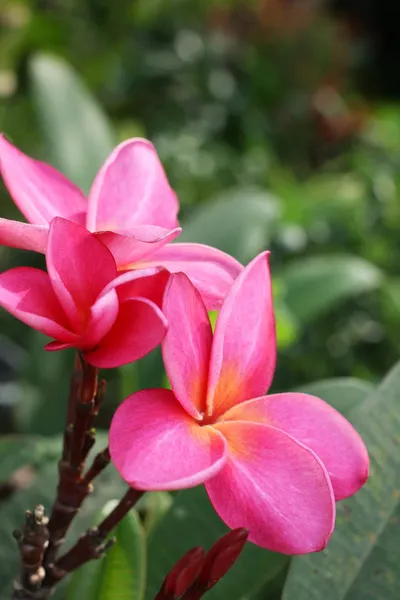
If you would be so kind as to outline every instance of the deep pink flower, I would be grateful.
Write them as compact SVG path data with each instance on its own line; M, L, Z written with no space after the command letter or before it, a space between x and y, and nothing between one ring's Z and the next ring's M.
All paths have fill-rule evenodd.
M195 486L204 482L211 501L220 516L231 528L244 527L250 530L249 540L272 550L291 554L312 552L324 548L333 530L335 515L335 501L354 494L365 482L368 474L368 456L362 440L347 420L324 401L309 395L298 393L263 395L270 385L274 374L276 355L275 328L267 253L263 253L251 262L234 283L222 306L213 337L206 309L199 294L184 274L172 275L164 297L163 311L170 325L163 344L164 362L173 390L157 389L140 391L124 401L116 411L110 430L110 449L112 460L123 478L135 488L147 490L177 489Z
M166 332L167 322L158 305L161 301L161 292L170 276L166 269L150 268L141 272L133 271L118 276L115 260L106 246L83 226L60 218L54 218L50 224L46 260L48 273L35 268L23 267L15 268L0 274L0 305L20 320L55 340L46 346L49 351L72 347L79 349L90 364L100 367L115 367L134 361L148 353L161 342Z
M218 308L233 282L242 269L241 265L227 254L208 246L194 243L169 244L181 231L177 222L178 200L170 186L153 145L145 139L134 139L128 140L116 147L97 174L87 200L81 191L63 175L51 166L28 157L11 144L4 136L0 135L0 168L5 183L14 201L30 224L0 218L0 244L41 252L45 253L49 226L52 219L58 216L86 226L89 231L96 232L103 243L111 250L120 271L160 266L167 268L171 272L185 272L197 287L210 310Z

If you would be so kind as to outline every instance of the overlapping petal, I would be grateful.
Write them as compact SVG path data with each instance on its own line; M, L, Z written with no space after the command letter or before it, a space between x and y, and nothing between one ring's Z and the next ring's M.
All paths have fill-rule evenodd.
M0 274L0 305L17 318L31 327L47 335L63 342L72 342L78 338L70 332L68 321L52 288L49 276L41 270L27 267L19 267Z
M59 216L84 225L87 206L86 200L81 191L62 174L49 165L31 158L12 145L4 136L0 134L0 167L2 176L9 192L18 208L30 223L41 225L49 224L54 217Z
M184 272L200 292L208 310L215 310L220 308L223 301L235 280L244 268L236 259L217 249L206 245L194 243L176 243L166 245L157 251L144 261L146 265L162 265L172 273Z
M75 331L82 333L86 325L87 313L104 287L116 277L117 271L115 262L109 250L92 234L84 227L61 218L55 218L50 225L48 245L46 256L47 268L55 292Z
M124 231L138 225L156 225L170 230L177 226L178 200L168 181L163 168L153 145L147 140L137 138L123 142L110 155L96 177L89 195L87 222L88 229L92 231Z
M161 308L165 290L170 274L165 269L157 267L146 269L126 272L118 276L106 286L103 293L115 288L117 292L119 300L122 302L138 297L146 298L154 303Z
M119 301L115 289L111 289L110 291L100 296L91 308L88 320L86 326L86 330L79 344L81 350L93 349L97 346L111 329L115 323L119 312Z
M111 368L124 365L137 360L143 357L161 343L166 333L167 327L167 321L159 308L150 300L143 298L135 298L121 303L116 321L110 330L101 341L96 349L86 352L85 357L90 364L102 368Z
M275 322L272 299L272 292L268 261L268 251L257 256L244 270L234 283L225 301L218 317L212 346L207 403L208 414L217 417L236 404L264 394L272 381L276 360L276 343Z
M369 466L369 461L367 451L364 444L359 435L348 421L337 411L321 399L303 393L286 393L262 397L244 403L232 409L223 418L227 420L241 420L263 422L283 430L314 451L323 462L330 476L336 500L341 500L354 494L367 481Z
M34 225L16 221L0 218L0 245L1 245L44 253L46 249L49 229L47 225Z
M249 540L270 550L288 554L301 554L321 550L325 547L333 529L335 514L334 498L330 480L323 464L315 453L284 432L267 425L236 421L220 423L215 426L227 439L229 451L229 459L221 471L206 483L207 492L217 512L230 528L244 527L250 530Z
M110 231L104 232L99 232L95 235L108 247L112 254L120 271L134 269L138 268L137 262L146 258L176 238L182 232L180 227L170 230L155 226L148 226L142 225L134 227L127 231L116 233Z
M186 413L170 390L155 389L141 391L131 396L118 407L111 424L109 438L110 453L114 464L124 479L137 489L152 490L178 489L196 486L214 476L223 466L227 458L227 447L224 437L211 427L201 427Z
M165 368L176 396L185 410L195 418L201 418L205 410L208 372L212 338L212 331L207 311L199 293L184 274L171 275L169 283L165 292L163 311L168 321L174 325L169 329L162 346L163 355Z

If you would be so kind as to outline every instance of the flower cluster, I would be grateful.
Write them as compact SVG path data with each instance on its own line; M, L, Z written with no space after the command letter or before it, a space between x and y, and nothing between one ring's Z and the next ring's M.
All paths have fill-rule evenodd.
M96 176L87 201L77 188L52 167L27 157L2 136L0 140L0 166L7 189L29 223L0 219L0 244L45 253L47 272L25 266L0 274L0 305L22 321L52 338L47 350L75 347L87 362L97 367L116 367L139 359L161 343L165 367L172 389L146 389L133 394L118 407L111 424L109 440L112 461L123 478L136 490L174 490L204 484L216 511L229 527L249 529L249 540L268 549L288 554L318 551L326 546L335 524L335 502L356 493L368 477L368 456L363 442L348 421L324 401L306 394L290 393L266 395L273 378L276 359L276 338L268 251L259 255L245 268L224 252L199 244L170 243L181 233L177 221L178 203L152 145L144 140L132 139L117 147ZM220 309L213 335L207 310Z

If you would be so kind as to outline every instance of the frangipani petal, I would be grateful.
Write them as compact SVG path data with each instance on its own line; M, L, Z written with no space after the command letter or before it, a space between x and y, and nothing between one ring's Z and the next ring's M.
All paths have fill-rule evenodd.
M182 273L171 275L164 297L163 310L169 324L169 329L162 345L162 350L165 368L176 397L187 412L195 418L201 418L206 408L206 399L207 383L212 337L211 326L206 308L199 293L187 277Z
M255 422L265 422L272 426L283 430L315 452L324 464L330 477L336 500L341 500L354 494L362 487L368 478L369 464L368 454L365 446L359 435L348 421L337 411L321 399L303 393L286 393L267 396L248 401L234 408L224 415L224 420L243 420Z
M137 262L152 254L169 242L175 239L181 232L181 228L177 228L170 230L155 226L142 226L133 227L128 231L115 233L110 231L104 232L98 232L96 235L108 248L112 254L120 271L128 270L137 268Z
M0 305L11 314L29 326L41 332L62 342L72 342L77 336L70 332L68 322L50 283L49 276L41 270L27 267L19 267L0 274Z
M167 330L167 321L159 308L152 302L144 298L135 298L121 303L117 318L114 324L96 349L85 353L85 358L90 364L102 368L113 368L133 362L143 357L161 343Z
M90 313L86 328L86 332L79 344L79 349L83 351L93 349L101 343L101 341L114 325L118 315L119 305L118 297L115 289L111 289L108 293L101 295L90 309Z
M170 273L162 268L158 267L156 268L142 269L126 272L118 276L111 282L106 287L102 293L105 293L111 289L116 289L120 303L137 297L146 298L154 303L161 309L164 294L167 283L170 277Z
M117 146L108 158L96 177L89 195L88 215L87 226L91 231L123 231L137 225L155 225L168 229L177 227L178 199L171 188L153 145L147 140L137 138L128 140Z
M230 456L224 468L213 478L206 483L207 492L218 514L230 528L244 527L250 530L249 540L270 550L287 554L301 554L322 550L326 545L334 527L335 511L334 497L329 477L321 461L312 451L284 432L266 425L237 421L222 423L214 426L227 438Z
M48 164L33 159L26 155L10 143L4 136L0 134L0 170L7 188L15 203L26 218L30 223L46 225L56 216L60 216L84 225L87 206L86 200L81 191L62 174Z
M163 389L153 389L137 392L124 401L117 409L112 421L109 436L109 444L112 461L121 475L132 487L145 490L169 490L186 488L195 486L214 476L223 466L227 458L227 445L222 435L211 427L200 427L185 411L176 399L172 391Z
M54 290L57 295L62 306L70 321L71 325L77 333L83 333L89 310L105 286L116 277L117 272L115 262L109 250L92 234L82 226L61 218L56 218L51 222L46 257L48 271Z
M218 316L211 353L207 406L207 412L215 417L219 416L233 406L251 398L257 397L266 392L273 378L276 360L276 344L275 323L272 299L272 292L268 261L268 252L264 252L256 257L237 278L228 295Z
M46 249L49 229L47 225L34 225L6 219L0 218L0 245L1 245L44 253L45 253Z
M243 269L242 265L232 257L217 249L206 245L194 243L176 243L169 244L158 250L146 261L146 265L150 264L163 266L172 273L184 272L200 292L208 310L218 310L235 280Z

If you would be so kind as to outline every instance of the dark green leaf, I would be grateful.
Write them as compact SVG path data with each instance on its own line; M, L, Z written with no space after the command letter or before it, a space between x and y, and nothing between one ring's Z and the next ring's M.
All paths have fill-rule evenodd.
M285 600L374 600L381 599L397 600L400 587L400 547L398 541L400 537L400 414L399 406L400 369L399 363L364 403L352 412L352 422L366 444L369 452L371 463L370 479L363 489L352 498L337 505L337 527L327 549L323 553L294 558L284 592Z

